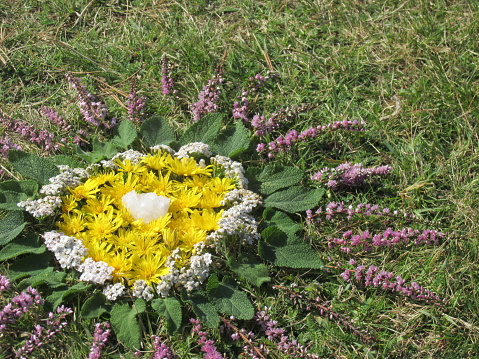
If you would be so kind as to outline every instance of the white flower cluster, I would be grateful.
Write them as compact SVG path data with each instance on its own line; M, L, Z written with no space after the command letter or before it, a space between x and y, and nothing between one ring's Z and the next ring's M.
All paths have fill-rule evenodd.
M113 285L109 284L104 288L103 293L109 301L114 301L125 293L126 289L124 285L120 283L117 283Z
M49 179L50 184L42 186L39 192L47 196L36 200L30 199L18 203L17 206L24 208L35 217L51 216L55 214L55 210L61 207L62 203L60 196L66 193L68 187L74 187L81 183L82 179L88 177L87 170L80 168L75 168L73 169L65 165L59 165L60 174Z
M51 216L55 214L55 210L61 207L62 203L60 196L44 196L46 197L35 200L29 199L25 200L27 201L22 201L17 204L17 206L23 208L35 217Z
M236 189L226 194L222 204L233 204L232 207L224 211L222 217L218 222L219 229L209 235L207 239L211 243L215 243L226 234L237 236L244 240L246 243L251 244L260 237L258 230L258 222L249 213L257 206L261 203L261 197L257 194L251 191L244 189Z
M101 162L101 166L105 168L116 169L119 167L115 164L116 159L126 160L130 160L130 162L134 165L138 164L145 155L145 154L142 153L138 151L130 149L124 152L115 155L109 160L102 160ZM99 167L100 166L96 166L92 165L94 166L90 166L86 169L90 169L95 167Z
M114 271L114 267L109 266L106 262L100 261L95 261L91 258L86 258L84 262L78 267L78 271L82 272L82 273L79 279L81 281L85 281L94 283L102 285L108 280L112 279L112 272Z
M88 177L88 174L86 170L82 168L75 168L73 169L68 166L64 165L59 165L60 174L56 176L49 179L50 184L42 186L39 192L43 194L50 195L60 196L66 193L68 187L75 187L81 183L82 179Z
M173 155L174 153L175 155L175 150L173 150L170 146L161 144L159 145L157 145L150 147L150 150L155 151L165 151Z
M218 155L210 159L212 163L216 163L224 168L225 175L230 178L234 178L238 180L240 188L247 188L248 182L247 178L244 175L244 169L241 163L232 160L228 157Z
M178 288L184 288L189 292L199 287L209 275L209 268L212 262L211 253L199 253L190 257L189 265L183 267L179 270L174 266L177 259L179 259L179 249L176 249L169 257L166 264L170 268L170 272L165 275L161 276L161 282L156 286L157 293L164 297L168 296L171 289L174 286ZM194 246L197 251L205 246L202 242Z
M177 282L179 275L179 270L175 266L176 261L181 257L179 253L180 249L176 248L168 257L165 264L170 270L168 273L160 277L161 281L156 288L157 293L164 297L168 296L169 293L174 284Z
M88 254L88 250L81 241L73 237L68 236L61 232L52 231L42 234L46 248L52 252L62 268L73 268L77 269L80 267L83 257Z
M144 280L136 280L133 287L133 293L132 291L133 296L144 299L144 300L148 301L152 300L154 296L153 289L152 287L148 286Z
M207 157L211 157L212 153L209 146L208 145L201 142L195 142L182 146L175 155L178 158L189 158L189 155L194 154L198 154L203 155Z

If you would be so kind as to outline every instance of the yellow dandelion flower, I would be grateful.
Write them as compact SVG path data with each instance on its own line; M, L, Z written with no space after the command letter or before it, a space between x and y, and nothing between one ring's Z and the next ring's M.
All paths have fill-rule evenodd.
M109 196L113 199L113 203L118 207L120 206L121 200L123 196L133 190L137 187L139 181L139 177L135 176L131 173L127 173L129 174L124 179L122 174L116 177L114 182L109 185L105 185L102 189L102 194L108 196Z
M192 211L190 217L191 221L195 227L199 228L206 231L213 231L219 229L218 222L222 216L223 210L216 212L211 209L205 209L201 211Z
M232 190L236 188L236 186L233 179L224 177L226 178L213 177L207 182L205 187L212 190L217 193L221 194L225 194Z
M113 250L114 246L110 243L93 240L90 237L89 240L85 239L84 238L83 243L88 250L88 257L92 258L95 261L106 261L108 257L109 252Z
M138 188L143 192L154 192L155 194L167 197L174 191L174 182L170 180L170 172L166 173L165 175L159 174L158 175L152 172L146 172L142 174L138 182L142 185Z
M141 162L151 169L159 171L167 167L167 164L171 161L172 157L171 155L165 152L158 152L158 153L144 157Z
M78 201L84 199L88 198L95 197L96 193L101 189L98 188L99 184L94 178L90 178L85 181L85 183L74 188L69 188L69 190L74 198Z
M169 273L170 269L164 266L167 258L167 251L162 253L151 254L146 256L142 256L134 255L132 258L132 269L127 273L126 277L133 281L140 280L144 280L147 285L151 286L160 282L160 277Z
M95 216L89 218L89 220L86 224L87 231L89 236L96 239L105 239L109 237L121 226L122 222L122 218L116 215L116 212L111 205L105 213L101 213Z
M193 176L185 178L184 182L182 182L190 188L198 188L199 190L203 190L211 179L208 177L200 175L193 175Z
M207 236L207 232L203 230L197 230L189 232L188 232L182 235L181 240L180 249L184 252L188 253L190 252L194 253L194 248L193 248L195 244L205 241Z
M140 256L152 254L163 251L164 247L160 242L160 235L154 237L150 236L146 233L136 232L136 236L132 236L132 241L125 246L130 252Z
M175 249L178 245L179 241L179 235L177 230L166 229L161 232L163 242L166 248L171 251Z
M63 212L72 212L78 205L77 199L73 195L69 194L71 195L67 195L62 198L62 207L61 207Z
M140 161L139 163L135 165L128 159L121 160L120 158L116 159L115 163L118 167L118 171L128 173L136 174L140 174L147 170L147 168L143 166L143 165Z
M196 162L194 158L183 158L179 159L175 157L168 162L167 167L169 169L174 173L180 176L190 176L200 174L202 174L207 176L211 176L212 172L212 166L200 167Z
M114 268L112 275L113 277L112 282L121 282L123 277L129 272L131 271L132 267L132 262L130 258L129 259L130 254L125 251L115 251L114 253L110 253L105 256L103 261L107 263Z
M199 203L201 199L201 193L197 193L197 190L192 189L190 190L183 188L175 193L170 206L170 211L174 212L185 211L190 212L192 207L196 207Z
M200 207L205 208L217 208L222 206L221 202L223 201L224 195L220 193L218 193L214 190L209 189L205 189L202 193L202 197L200 203Z
M64 213L59 217L64 221L56 223L59 228L61 232L68 236L76 236L85 229L85 221L83 213Z
M105 171L100 171L96 174L90 177L90 178L94 178L97 182L99 186L101 186L109 182L114 181L117 175L113 170L107 170Z
M88 198L85 205L82 207L82 211L87 213L89 214L96 215L102 213L106 211L110 208L113 208L110 206L113 201L110 196L100 196L100 198L92 197L94 198Z
M171 213L167 213L167 214L155 220L153 220L147 224L143 224L140 228L146 233L150 233L151 235L155 235L159 233L165 228L166 228L169 223L171 219L172 215Z

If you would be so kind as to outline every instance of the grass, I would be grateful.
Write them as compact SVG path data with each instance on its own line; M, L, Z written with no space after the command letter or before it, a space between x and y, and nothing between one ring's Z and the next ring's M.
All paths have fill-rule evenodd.
M5 1L0 3L0 76L1 110L13 117L36 124L43 120L38 111L44 105L57 109L78 128L82 126L73 93L64 79L64 73L69 70L99 94L115 117L125 118L124 105L130 76L139 76L139 93L148 97L148 113L162 115L180 129L192 123L189 108L218 65L222 65L226 80L220 110L226 114L250 76L270 70L280 73L279 80L268 84L252 102L253 113L268 115L283 107L305 103L315 107L297 118L290 126L300 131L312 125L355 119L365 121L370 129L362 135L334 133L314 143L299 145L290 152L275 159L278 164L299 166L308 173L340 161L352 161L372 165L389 164L394 172L382 185L329 194L329 200L343 200L354 203L371 200L415 213L450 234L446 242L439 247L366 255L363 259L369 263L381 264L411 280L415 280L449 300L442 309L424 305L338 280L337 274L278 271L276 283L294 284L331 301L335 312L350 314L356 325L376 334L374 342L364 343L333 321L296 309L285 292L251 288L250 294L259 308L272 305L274 315L299 338L310 342L312 351L320 357L345 358L471 358L479 356L478 327L478 244L479 202L477 173L479 154L477 95L479 91L478 55L479 7L474 1L366 1L198 1L57 1ZM173 62L178 98L166 98L161 95L161 58L165 53ZM325 234L339 233L344 224L329 223L309 230L309 241L323 252ZM172 347L184 358L194 358L187 343L174 341L180 336L171 338ZM77 343L84 330L84 323L77 321L69 340ZM370 223L359 221L346 225L363 229ZM249 160L262 166L266 159L254 156ZM333 260L348 261L346 256L332 254ZM119 357L120 348L111 347L112 357ZM75 357L78 353L74 351L61 357Z

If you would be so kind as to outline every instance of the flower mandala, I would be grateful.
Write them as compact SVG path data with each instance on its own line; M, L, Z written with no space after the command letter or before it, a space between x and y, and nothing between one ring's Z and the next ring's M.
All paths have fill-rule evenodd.
M80 279L105 286L104 292L108 299L114 300L129 288L133 295L150 300L156 294L167 296L173 287L184 287L188 292L198 287L208 276L212 259L208 249L213 248L221 237L234 235L238 240L250 242L258 237L256 220L249 214L260 201L259 195L245 189L246 181L241 164L222 156L211 157L211 152L206 144L194 143L182 147L176 153L166 146L153 147L151 154L143 154L132 150L118 154L111 159L87 168L87 175L78 176L78 181L67 180L77 185L70 187L58 185L59 190L56 194L61 199L59 219L57 223L58 230L45 233L43 237L47 248L53 252L62 268L74 268L81 272ZM67 172L75 176L73 171L62 166L62 174L50 180L53 185ZM35 212L35 201L29 200L29 212Z

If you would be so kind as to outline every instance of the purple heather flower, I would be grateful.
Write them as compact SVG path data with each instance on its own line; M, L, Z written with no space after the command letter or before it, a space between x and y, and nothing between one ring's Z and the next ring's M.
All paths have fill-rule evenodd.
M10 281L8 277L4 275L0 275L0 293L1 293L9 289L10 287Z
M191 109L193 113L193 121L196 122L202 117L208 113L213 113L217 111L219 107L217 104L221 90L221 85L224 81L224 80L220 71L217 72L208 82L199 93L199 100L191 105Z
M214 345L214 341L206 339L206 332L201 330L202 328L199 320L192 318L191 317L190 321L193 325L193 332L199 336L200 338L198 342L201 346L201 350L205 353L205 359L223 359L223 356L216 350L216 346Z
M153 359L172 359L174 358L173 354L170 349L166 344L161 342L161 338L157 336L151 336L154 340L155 353L154 354Z
M171 78L171 72L172 66L167 56L163 55L161 63L162 63L162 80L161 78L162 86L162 91L163 95L168 95L172 93L173 93L177 92L173 90L172 91L174 84L173 78Z
M95 126L100 126L102 125L108 128L111 127L105 121L106 116L107 112L106 106L93 95L88 92L85 86L81 84L80 80L67 72L66 77L72 88L76 90L78 98L78 104L85 121Z
M101 350L105 345L109 337L111 331L109 330L110 325L107 321L102 323L95 324L95 328L93 340L88 359L96 359L100 358Z
M127 102L126 101L129 120L135 123L135 124L139 124L141 120L141 116L143 116L143 109L145 105L145 97L140 97L137 93L136 78L132 78L130 86L129 96ZM116 124L116 118L113 125Z

